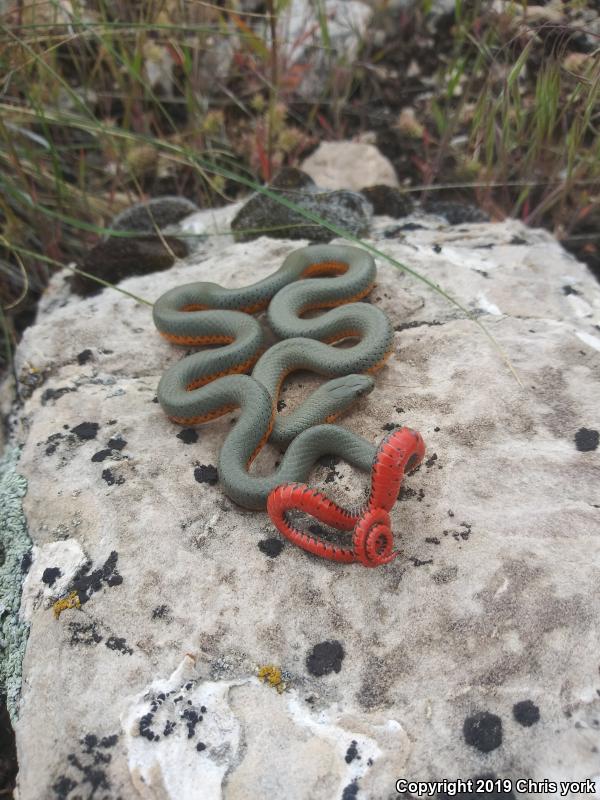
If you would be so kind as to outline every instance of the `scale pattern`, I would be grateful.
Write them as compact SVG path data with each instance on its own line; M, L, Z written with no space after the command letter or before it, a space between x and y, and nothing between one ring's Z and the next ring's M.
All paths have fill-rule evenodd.
M316 461L323 455L338 456L362 470L385 470L387 453L344 428L328 424L374 387L372 375L384 365L393 348L393 331L387 316L373 305L357 302L369 295L376 278L375 263L369 254L355 247L336 245L312 245L290 253L278 271L252 285L231 290L210 282L195 282L169 290L155 302L153 314L158 331L172 343L187 346L220 345L216 348L187 355L165 372L158 386L158 399L170 419L187 426L209 421L238 408L240 412L236 423L226 438L219 455L219 477L224 491L234 502L248 509L264 509L273 490L283 485L305 481ZM304 368L330 378L291 414L276 416L277 399L283 382L289 373ZM267 441L287 449L278 468L268 477L249 475L248 467ZM379 515L373 524L359 523L377 533L367 533L354 545L362 554L361 563L380 558L386 548L368 543L384 541ZM251 315L268 308L268 322L281 341L266 350L262 327ZM333 345L347 339L355 340L352 347L339 348ZM303 318L306 311L325 310L318 317ZM385 493L385 480L377 484L377 493Z

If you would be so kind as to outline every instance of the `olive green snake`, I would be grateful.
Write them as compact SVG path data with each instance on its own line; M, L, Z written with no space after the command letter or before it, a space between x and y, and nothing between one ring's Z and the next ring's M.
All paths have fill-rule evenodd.
M304 482L318 459L325 455L340 457L362 471L371 472L380 451L374 444L331 421L374 388L373 374L383 366L393 349L393 329L387 316L375 306L362 302L374 286L377 266L368 252L346 245L310 245L290 253L276 272L246 287L228 289L211 282L193 282L168 290L154 303L153 314L156 327L170 342L185 346L220 345L215 349L192 353L168 368L160 380L157 395L162 408L173 421L187 425L203 423L239 408L239 417L223 443L218 460L219 481L226 495L242 507L256 510L265 509L270 494L279 487ZM330 378L290 414L277 415L277 401L285 377L298 370L307 370ZM285 451L278 467L268 476L251 475L248 468L268 440ZM253 314L266 309L268 324L280 341L265 350L265 333ZM402 471L418 449L420 457L409 465L415 467L422 457L422 441L402 450ZM350 348L333 346L346 339L355 342ZM316 318L303 315L316 310L326 310Z

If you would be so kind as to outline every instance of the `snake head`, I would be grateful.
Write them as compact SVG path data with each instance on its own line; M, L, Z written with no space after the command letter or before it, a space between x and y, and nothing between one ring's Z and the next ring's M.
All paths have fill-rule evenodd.
M324 384L322 388L337 407L341 409L349 406L359 398L370 393L374 387L374 381L370 376L361 374L351 374L339 378L333 379Z

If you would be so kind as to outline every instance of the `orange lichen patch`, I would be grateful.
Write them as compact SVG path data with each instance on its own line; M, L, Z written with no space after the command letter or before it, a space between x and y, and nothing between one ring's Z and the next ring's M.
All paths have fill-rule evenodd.
M266 682L280 693L281 693L286 689L286 685L283 680L280 668L270 664L262 666L258 670L258 676L259 680Z
M313 277L317 275L344 274L349 270L349 266L346 262L326 261L310 265L301 274L301 278Z
M190 425L199 424L213 420L230 412L235 410L237 406L233 404L225 405L213 411L207 413L203 415L199 415L195 417L187 418L170 416L169 419L179 424Z
M53 604L53 612L56 619L58 619L64 610L81 607L81 602L77 591L74 591L65 597L60 599Z
M262 353L264 351L260 351L258 354L254 355L245 361L220 372L211 374L195 380L189 383L186 387L187 392L201 387L208 384L224 376L236 374L243 374L252 368Z
M359 301L368 295L372 290L375 284L371 284L365 288L365 289L350 297L319 301L319 302L303 306L300 310L300 314L306 313L308 311L324 308L331 308Z
M192 336L182 336L164 332L160 332L162 336L172 343L183 345L194 345L198 346L207 345L218 345L229 344L235 341L235 337L229 337L224 335Z
M325 418L325 422L328 423L332 423L338 418L339 414L337 413L332 413Z

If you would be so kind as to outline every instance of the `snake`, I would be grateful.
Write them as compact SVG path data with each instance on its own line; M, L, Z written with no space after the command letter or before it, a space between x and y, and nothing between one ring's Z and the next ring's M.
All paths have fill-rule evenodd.
M218 461L219 480L226 495L237 504L250 510L268 510L281 533L304 549L333 560L350 561L349 553L368 567L391 561L390 536L383 529L390 524L374 511L389 512L397 497L404 472L417 467L424 455L422 437L408 428L397 431L378 446L332 422L374 388L373 375L383 367L393 350L393 328L383 311L363 301L375 285L376 265L370 253L347 245L310 245L291 252L278 270L258 282L239 288L227 288L211 282L192 282L167 290L153 305L153 320L160 334L173 344L188 347L213 347L186 355L163 373L156 393L161 406L171 421L188 426L205 423L238 409L239 415L221 448ZM355 530L352 548L330 546L314 537L305 537L287 522L286 510L306 510L324 514L325 497L300 490L318 459L326 455L340 458L373 476L369 500L360 512L331 512L342 530ZM308 370L329 379L291 413L277 416L277 403L284 379L296 370ZM268 476L251 475L248 469L268 440L285 451L277 468ZM267 323L279 340L268 348L264 329L253 315L266 310ZM392 487L386 504L378 505L388 486ZM361 537L355 532L366 514L370 523L361 525ZM318 316L304 316L315 311L324 311ZM338 347L340 341L353 346Z

